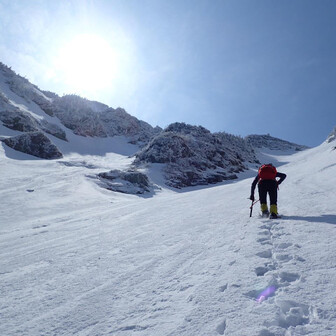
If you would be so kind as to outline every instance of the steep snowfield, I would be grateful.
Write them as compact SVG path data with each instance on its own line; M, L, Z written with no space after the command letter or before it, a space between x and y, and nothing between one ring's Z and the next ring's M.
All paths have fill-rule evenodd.
M227 184L181 192L164 189L152 198L142 198L135 196L113 193L100 188L87 176L106 169L125 167L132 161L122 153L99 156L66 153L65 158L55 161L43 161L15 152L1 144L0 149L1 180L0 225L0 279L1 287L0 310L0 335L13 336L57 335L178 336L196 335L255 336L301 335L334 336L336 332L335 292L336 284L336 223L335 192L336 176L335 141L294 155L266 154L267 160L277 162L279 170L288 176L279 193L279 210L284 216L282 220L259 219L257 204L251 219L249 215L251 177ZM268 288L270 294L258 299L259 294Z

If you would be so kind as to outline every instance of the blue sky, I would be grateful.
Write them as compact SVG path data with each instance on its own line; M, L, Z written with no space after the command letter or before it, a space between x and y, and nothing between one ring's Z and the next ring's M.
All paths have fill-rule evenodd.
M336 123L336 0L119 0L70 0L66 1L18 0L0 0L0 60L44 90L49 90L59 94L76 93L89 99L100 101L112 107L122 106L131 114L154 125L164 127L173 122L178 121L204 126L212 131L223 131L242 136L267 133L283 139L311 146L317 145L324 141Z

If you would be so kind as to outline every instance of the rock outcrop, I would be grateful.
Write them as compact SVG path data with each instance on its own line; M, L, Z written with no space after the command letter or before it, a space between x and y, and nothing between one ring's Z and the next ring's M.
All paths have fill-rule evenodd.
M17 136L8 138L3 140L6 145L18 151L35 156L36 157L44 159L55 159L62 158L62 154L54 144L52 144L48 137L44 133L40 132L29 132Z
M138 194L136 195L147 193L154 189L154 186L150 182L147 176L139 171L133 170L124 171L116 170L111 170L111 171L98 174L99 182L100 186L113 191L130 194Z
M175 123L170 125L162 132L152 139L141 151L136 154L135 164L140 165L147 163L159 163L164 164L164 171L167 185L177 188L189 186L209 184L237 178L236 174L247 169L246 162L257 162L253 149L244 140L240 138L224 134L213 134L208 130L200 126L193 126L182 123ZM243 148L238 145L239 141L244 144ZM233 142L236 146L231 146Z

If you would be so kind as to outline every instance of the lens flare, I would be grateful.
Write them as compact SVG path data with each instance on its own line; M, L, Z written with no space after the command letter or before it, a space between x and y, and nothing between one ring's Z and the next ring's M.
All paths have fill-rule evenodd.
M259 303L263 302L265 300L274 293L275 293L276 289L274 286L271 286L267 288L262 292L260 293L256 300Z

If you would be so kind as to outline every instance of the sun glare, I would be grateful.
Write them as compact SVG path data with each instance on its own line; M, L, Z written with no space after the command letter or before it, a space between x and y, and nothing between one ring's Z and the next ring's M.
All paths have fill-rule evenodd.
M106 40L100 36L88 34L82 34L77 36L67 43L61 48L57 57L57 67L60 76L65 83L73 93L82 94L89 94L101 89L111 86L117 75L119 59L116 52Z

